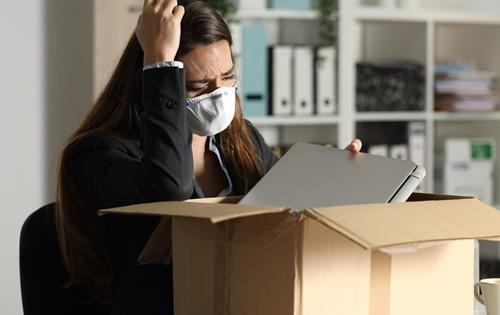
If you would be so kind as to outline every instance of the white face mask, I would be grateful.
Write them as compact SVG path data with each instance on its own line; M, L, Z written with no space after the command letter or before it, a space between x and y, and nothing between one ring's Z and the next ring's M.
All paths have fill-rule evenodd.
M221 87L208 94L204 94L193 98L187 98L187 108L188 112L187 117L187 121L191 131L200 136L212 136L221 132L227 128L233 120L235 112L236 95L235 94L235 87Z

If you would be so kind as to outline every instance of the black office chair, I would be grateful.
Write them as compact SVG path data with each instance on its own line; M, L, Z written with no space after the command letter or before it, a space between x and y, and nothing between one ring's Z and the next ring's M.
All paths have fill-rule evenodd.
M40 208L29 216L23 224L20 237L20 270L22 301L25 315L97 314L102 315L109 314L109 306L99 304L90 299L89 295L82 288L74 288L64 289L63 285L68 275L63 263L58 244L55 222L55 204L53 203Z

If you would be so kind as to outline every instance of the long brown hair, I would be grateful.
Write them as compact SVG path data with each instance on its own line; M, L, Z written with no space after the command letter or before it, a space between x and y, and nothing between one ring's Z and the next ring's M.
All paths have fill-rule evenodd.
M78 129L70 137L61 155L58 176L56 213L59 241L62 254L69 276L68 286L80 285L87 289L97 300L109 302L110 296L110 282L112 273L109 253L101 226L96 212L75 184L69 173L68 166L68 155L71 148L82 137L94 134L98 134L121 138L142 138L141 117L142 106L141 99L142 83L143 51L134 33L129 41L109 81ZM241 177L247 190L254 185L262 174L261 163L255 149L249 129L242 116L242 109L238 98L236 113L231 125L219 135L223 152L237 175ZM199 45L208 45L225 39L232 46L232 38L228 27L220 15L203 1L193 0L185 4L185 13L181 25L181 41L177 57L184 55Z

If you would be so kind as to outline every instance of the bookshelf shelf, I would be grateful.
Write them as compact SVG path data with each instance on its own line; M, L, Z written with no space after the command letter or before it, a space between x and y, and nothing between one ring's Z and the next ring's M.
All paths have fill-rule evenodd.
M412 10L406 9L388 8L361 7L354 10L352 17L356 20L361 21L401 22L424 22L447 23L472 24L496 24L500 25L500 15L479 11L478 12L472 11L462 12L464 11L458 11L419 9Z
M359 112L355 114L355 120L359 122L372 121L381 121L379 122L388 121L415 121L424 120L428 117L425 112Z
M314 10L301 11L297 10L286 10L270 9L265 10L245 10L237 12L234 17L237 20L255 19L256 20L271 20L276 19L280 20L283 19L306 20L313 20L319 18L318 12Z
M436 112L432 114L435 121L500 121L500 112L475 113L467 113L445 112Z
M263 117L246 117L256 126L300 126L323 125L327 125L338 124L339 120L338 116L265 116Z
M364 8L362 7L357 9L353 10L352 16L354 20L363 21L382 21L386 22L390 21L399 22L425 22L429 20L429 16L425 15L423 11L419 10L413 10L393 9L371 8Z
M293 10L271 9L267 9L263 10L242 10L235 13L234 18L235 20L254 19L256 20L283 19L312 20L318 18L318 12L315 10ZM136 4L138 5L130 5L127 12L140 14L142 10L142 5Z
M339 24L339 106L338 143L347 143L350 139L360 136L371 138L370 130L383 130L402 123L420 122L425 125L424 164L428 171L428 175L423 186L424 191L444 193L444 184L439 182L436 171L444 168L444 144L448 138L465 138L483 137L495 139L496 147L500 147L500 112L434 112L436 81L434 71L436 64L450 62L461 62L474 64L479 71L491 71L500 76L500 64L497 57L500 53L500 18L496 10L464 9L455 8L443 9L422 8L418 9L387 8L371 6L354 5L351 0L341 0L341 6ZM425 110L418 112L356 112L357 61L367 61L385 60L411 60L419 63L425 67ZM493 204L500 204L500 160L495 161ZM371 122L365 125L358 122Z
M499 25L500 25L500 18L496 12L492 13L486 12L465 11L467 12L459 11L453 11L449 12L444 10L440 10L431 12L431 21L445 23L473 24Z

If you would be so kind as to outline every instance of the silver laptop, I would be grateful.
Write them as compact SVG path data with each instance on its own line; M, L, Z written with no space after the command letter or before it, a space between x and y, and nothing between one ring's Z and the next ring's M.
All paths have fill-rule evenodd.
M290 149L246 195L239 203L250 205L270 205L285 206L299 210L312 207L316 207L355 204L374 203L404 202L419 185L425 176L425 169L410 161L389 158L362 153L353 154L353 152L305 143L297 143Z

